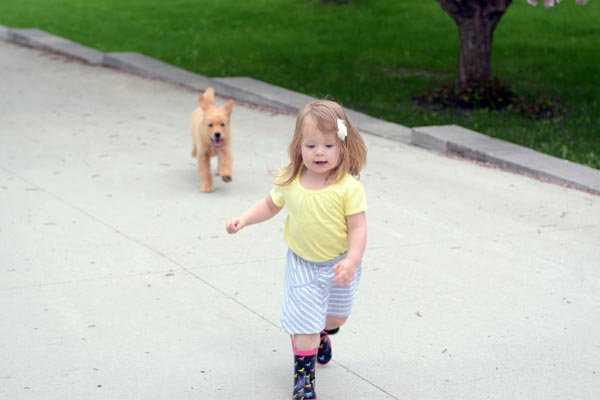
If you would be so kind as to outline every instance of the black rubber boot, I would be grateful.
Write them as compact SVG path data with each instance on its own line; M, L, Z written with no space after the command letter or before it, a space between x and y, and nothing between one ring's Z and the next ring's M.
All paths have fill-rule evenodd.
M337 334L339 332L340 328L341 327L339 327L329 330L326 329L324 330L327 334L332 335Z
M294 349L294 356L295 366L293 395L292 399L297 400L316 400L317 398L315 390L315 367L317 356L317 349L309 350L300 350Z

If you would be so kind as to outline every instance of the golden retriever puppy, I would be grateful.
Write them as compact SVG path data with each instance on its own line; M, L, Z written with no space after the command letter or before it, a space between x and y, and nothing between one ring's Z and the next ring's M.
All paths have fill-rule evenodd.
M235 101L230 100L222 107L216 107L214 101L214 89L209 86L199 98L199 107L192 113L192 132L193 142L192 157L196 157L199 177L201 182L200 192L213 192L213 186L210 161L212 157L216 156L218 161L216 175L220 175L224 182L231 182L232 164L230 118Z

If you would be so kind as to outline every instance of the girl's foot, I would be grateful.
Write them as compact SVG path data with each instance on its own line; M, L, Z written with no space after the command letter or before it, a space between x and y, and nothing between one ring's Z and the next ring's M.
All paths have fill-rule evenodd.
M317 349L304 351L294 349L294 359L295 363L294 370L294 377L293 400L316 400L317 398L315 390L315 362L317 358Z
M325 330L320 333L320 342L318 350L317 358L317 362L321 365L325 365L325 364L329 363L332 357L332 350L331 341L328 334L328 331Z

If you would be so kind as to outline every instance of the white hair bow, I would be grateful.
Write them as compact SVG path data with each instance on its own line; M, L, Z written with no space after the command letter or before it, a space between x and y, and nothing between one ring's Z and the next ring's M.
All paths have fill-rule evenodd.
M345 139L347 136L347 128L344 121L343 120L338 118L337 121L337 129L338 127L337 134L338 136L341 141L345 141Z

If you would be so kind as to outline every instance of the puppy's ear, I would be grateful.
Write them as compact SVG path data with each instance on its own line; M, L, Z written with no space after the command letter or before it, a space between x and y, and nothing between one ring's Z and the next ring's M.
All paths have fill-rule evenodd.
M234 102L233 100L229 100L224 107L228 116L230 116L231 115L234 104Z
M209 101L214 103L214 95L215 93L213 88L208 86L203 95L203 97L204 97Z
M209 107L210 103L203 95L199 97L199 104L201 108L205 111Z
M206 110L209 106L214 105L214 90L212 87L208 87L203 94L199 98L199 104L202 109Z

